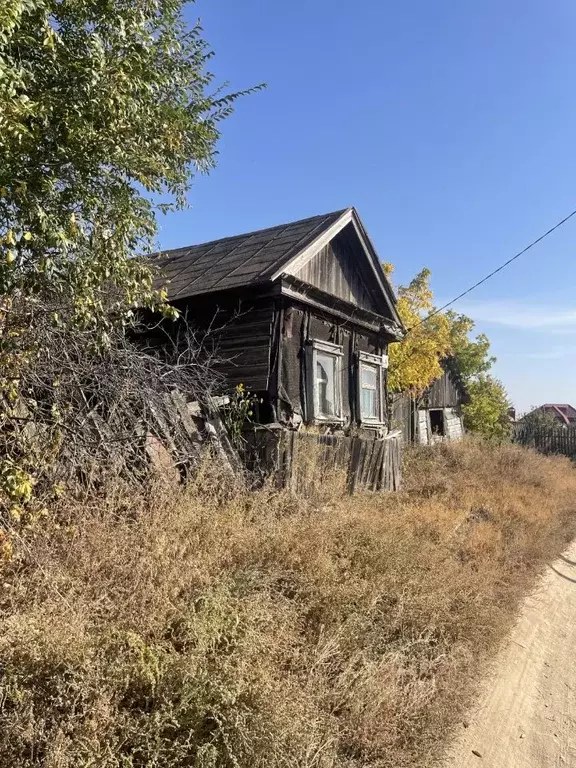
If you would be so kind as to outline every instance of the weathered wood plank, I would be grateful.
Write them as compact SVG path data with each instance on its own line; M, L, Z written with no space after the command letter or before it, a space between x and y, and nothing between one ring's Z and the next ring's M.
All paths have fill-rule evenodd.
M378 306L373 294L371 279L360 266L363 262L358 256L345 236L341 234L323 248L296 272L298 278L332 295L337 296L358 306L372 311L376 310Z
M362 442L361 438L356 437L352 439L350 451L350 455L348 471L348 490L351 495L355 492L357 484L357 476L359 468L362 449Z
M296 492L305 492L311 480L310 470L317 481L323 482L332 471L339 468L346 472L347 491L351 494L361 489L374 491L399 489L401 480L402 435L399 431L383 439L374 439L328 435L320 435L303 432L256 429L247 436L248 445L247 452L252 457L248 462L252 472L259 471L261 477L273 473L278 486L290 488ZM312 466L306 460L307 456L313 458Z
M513 431L513 438L515 442L545 454L560 454L576 459L576 427L535 427L521 423L516 425Z

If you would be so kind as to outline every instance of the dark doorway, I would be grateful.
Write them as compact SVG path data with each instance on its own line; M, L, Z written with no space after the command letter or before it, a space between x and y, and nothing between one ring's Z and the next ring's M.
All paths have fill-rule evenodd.
M445 436L445 431L444 412L440 408L435 410L430 410L430 419L431 431L432 435L439 436Z

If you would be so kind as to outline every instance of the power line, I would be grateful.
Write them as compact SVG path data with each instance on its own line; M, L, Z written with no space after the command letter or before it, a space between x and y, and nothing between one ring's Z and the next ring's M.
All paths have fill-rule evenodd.
M504 269L509 265L566 223L576 215L576 208L568 215L558 223L496 269L453 299L438 309L435 310L425 318L407 330L409 334L414 328L418 327L445 310L486 282Z

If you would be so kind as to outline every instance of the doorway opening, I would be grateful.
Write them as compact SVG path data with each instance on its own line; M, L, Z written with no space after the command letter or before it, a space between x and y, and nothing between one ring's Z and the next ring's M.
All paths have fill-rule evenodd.
M445 435L445 426L444 413L442 409L435 409L430 411L430 419L431 431L432 435L444 437Z

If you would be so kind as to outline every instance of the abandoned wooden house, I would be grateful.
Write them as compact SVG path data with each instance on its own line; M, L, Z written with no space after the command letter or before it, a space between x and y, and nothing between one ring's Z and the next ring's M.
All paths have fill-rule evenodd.
M421 397L414 397L407 393L401 393L393 398L391 425L402 430L405 441L428 445L443 441L453 441L462 439L464 432L461 407L468 401L466 389L460 378L447 361L444 367L444 374L431 385Z
M386 405L387 345L401 340L405 331L396 309L396 299L377 254L354 208L339 211L199 245L168 251L155 258L167 285L169 299L192 325L208 333L204 341L217 349L219 370L225 375L229 390L240 384L256 396L258 422L295 427L302 422L320 427L321 431L346 433L352 426L368 435L383 434L387 429Z

